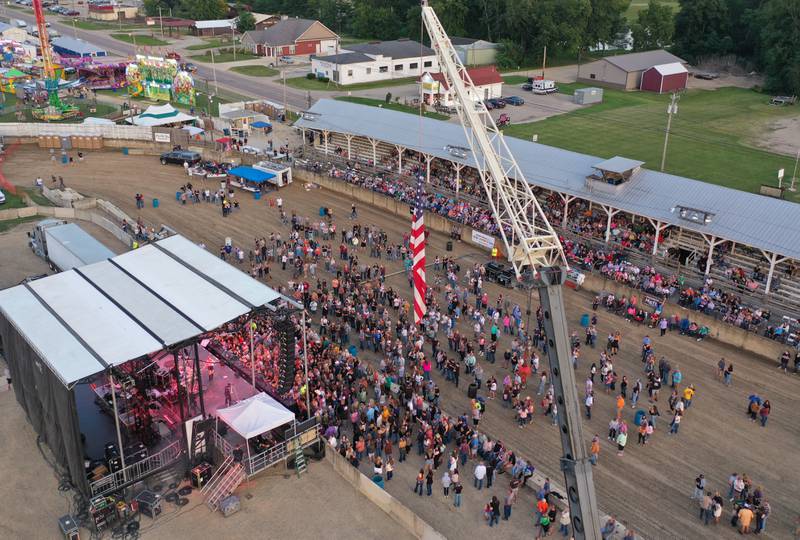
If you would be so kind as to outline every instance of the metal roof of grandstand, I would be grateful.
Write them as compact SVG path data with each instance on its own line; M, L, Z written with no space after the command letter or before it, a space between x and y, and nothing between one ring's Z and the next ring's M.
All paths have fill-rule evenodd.
M627 212L800 260L800 208L798 204L647 169L641 169L633 179L613 190L595 189L587 179L602 158L570 151L507 136L506 141L529 182L547 189L575 196ZM446 148L456 146L469 147L462 127L455 123L439 121L401 112L340 101L321 99L308 111L316 114L304 116L294 125L306 128L353 134L391 143L451 161L473 166L475 162L470 151L465 159L454 155ZM676 210L681 206L696 208L715 215L708 224L693 223L681 218Z
M10 322L64 384L69 385L116 365L154 353L202 334L255 309L282 300L291 302L277 292L181 236L173 236L160 241L109 259L0 291L0 317Z

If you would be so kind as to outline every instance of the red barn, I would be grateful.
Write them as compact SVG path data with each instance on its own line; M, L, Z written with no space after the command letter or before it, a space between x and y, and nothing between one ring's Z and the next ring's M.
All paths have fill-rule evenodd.
M675 62L675 63L656 65L644 71L641 80L640 90L649 91L660 93L671 92L686 89L688 78L688 72L682 63Z

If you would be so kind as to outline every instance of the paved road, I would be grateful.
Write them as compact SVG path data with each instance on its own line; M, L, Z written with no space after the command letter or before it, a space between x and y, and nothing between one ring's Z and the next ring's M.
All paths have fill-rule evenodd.
M216 69L218 87L249 97L265 99L278 103L284 103L284 90L282 85L261 78L257 79L244 76L222 69ZM91 31L75 29L70 25L51 19L52 28L56 29L64 36L76 36L100 47L115 55L122 56L133 56L135 51L133 45L122 42L111 37L103 31ZM309 106L306 92L287 87L285 91L287 105L291 108L304 110ZM209 80L209 86L213 86L214 76L211 66L197 62L196 80ZM10 17L24 20L30 24L36 22L33 14L18 10L8 11Z

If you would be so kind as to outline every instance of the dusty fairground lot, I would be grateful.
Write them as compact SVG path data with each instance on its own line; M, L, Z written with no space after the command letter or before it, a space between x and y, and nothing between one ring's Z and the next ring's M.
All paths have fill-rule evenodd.
M27 233L33 230L37 222L48 218L40 217L18 225L10 230L0 234L0 285L0 289L16 285L27 277L51 273L46 262L32 252L29 246ZM77 220L75 222L101 242L112 251L117 254L121 253L127 249L118 239L94 223Z
M697 519L697 504L689 499L696 474L705 473L710 489L727 493L726 480L732 471L746 473L762 486L773 509L767 527L768 537L790 538L798 512L797 497L800 473L792 464L800 444L800 427L793 412L799 408L798 377L777 372L774 359L755 358L716 342L699 342L677 335L654 337L656 355L665 355L683 371L685 384L695 384L698 393L677 437L665 434L668 421L665 390L658 405L662 412L655 435L647 447L637 446L634 429L624 457L618 457L603 436L614 407L612 398L597 385L593 419L584 423L586 437L598 432L603 440L599 466L594 469L599 505L603 511L614 513L647 538L733 538L739 536L728 526L729 506L720 525L706 528ZM134 193L144 193L148 204L141 214L148 222L168 224L194 241L205 243L213 253L228 237L249 250L254 237L277 231L286 234L267 198L255 202L250 194L238 192L242 209L223 219L218 207L207 204L180 206L175 200L175 189L187 180L180 167L159 165L155 157L124 156L120 153L90 153L84 163L68 166L42 161L39 149L21 147L5 165L4 172L11 181L29 182L30 174L61 174L68 185L86 194L106 197L135 217ZM511 412L492 401L480 426L534 463L539 471L560 482L558 463L560 444L555 428L538 415L531 426L519 430ZM398 465L390 490L437 529L445 533L486 526L480 517L480 506L491 493L503 497L502 487L465 499L465 505L459 513L440 497L410 497L414 472L413 465ZM306 191L298 181L281 192L286 210L305 216L317 216L320 205L332 208L340 229L349 226L350 200L323 190ZM622 351L613 364L621 375L627 375L631 384L642 375L639 345L647 330L600 311L598 328L601 344L608 333L619 328L623 334ZM409 220L359 205L359 223L381 226L396 241L409 230ZM744 415L748 395L756 391L773 403L773 414L767 429L751 423ZM440 386L445 411L458 414L468 409L464 383L459 390L434 373L434 378ZM568 291L565 295L570 326L577 331L581 314L589 311L592 294ZM515 509L511 524L492 531L497 538L520 538L518 526L531 526L528 503ZM726 388L714 378L715 366L721 355L735 364L734 387ZM429 238L428 259L444 254L445 237L435 233ZM582 358L578 378L581 393L588 366L598 358L596 351L587 351ZM464 264L485 258L464 245L456 245L455 255L463 257ZM494 374L500 381L505 373L500 363L484 366L487 378ZM402 275L389 280L389 284L407 295L408 285ZM518 291L501 290L524 307L528 296ZM285 282L288 275L273 267L273 287ZM195 520L197 528L222 519L215 516ZM42 521L58 515L49 510L38 513ZM267 507L274 503L268 498L260 499L255 504ZM490 284L489 293L493 300L501 291ZM160 198L160 208L152 208L151 198ZM500 352L508 346L508 337L502 336ZM632 411L626 407L625 418L632 424ZM337 525L344 534L354 532L345 525ZM0 522L13 523L13 512ZM397 270L393 262L387 270ZM0 514L12 511L3 507Z
M163 502L163 513L156 521L143 516L141 520L141 537L154 539L223 538L239 539L328 538L332 539L377 538L409 540L413 537L390 517L354 490L324 461L309 461L308 473L299 478L279 467L240 487L237 492L242 497L242 510L229 518L211 513L198 493L192 493L189 504L181 509L171 503ZM0 392L0 432L3 438L0 451L0 539L63 539L59 532L57 519L71 511L71 496L58 490L58 480L37 447L35 433L11 391L7 391L4 379ZM82 538L90 538L89 530L81 530ZM111 538L110 532L106 532L103 538Z

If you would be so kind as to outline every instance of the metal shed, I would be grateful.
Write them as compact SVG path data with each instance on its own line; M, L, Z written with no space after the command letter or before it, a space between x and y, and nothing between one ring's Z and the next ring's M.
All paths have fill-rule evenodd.
M585 105L597 103L602 103L603 99L603 89L596 87L591 87L587 88L581 88L574 91L574 103L581 105Z

